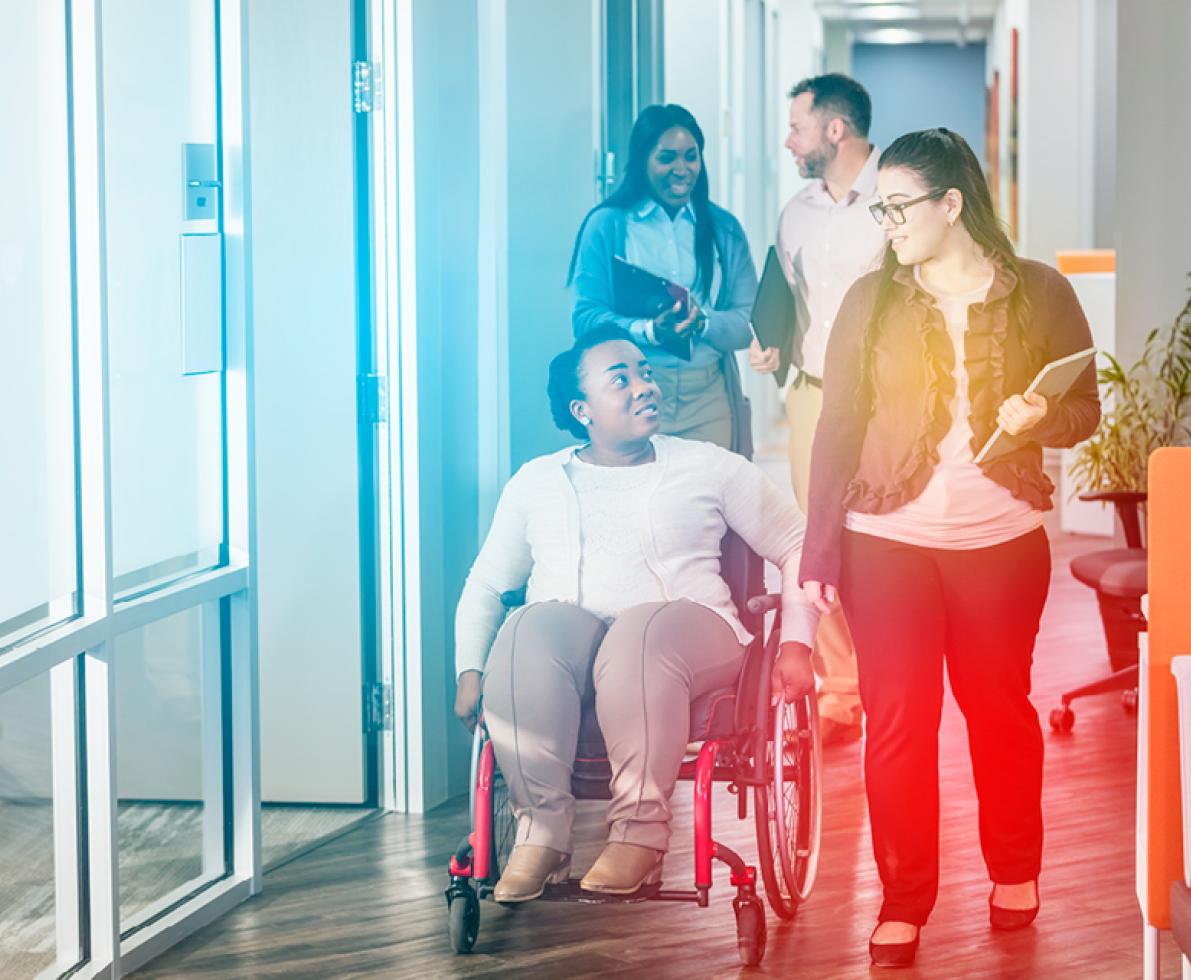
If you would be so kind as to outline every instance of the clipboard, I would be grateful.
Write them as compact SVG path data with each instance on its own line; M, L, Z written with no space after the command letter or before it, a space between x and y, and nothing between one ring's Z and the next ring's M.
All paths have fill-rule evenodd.
M780 356L779 367L773 376L779 388L784 386L791 364L791 341L795 326L795 301L774 246L768 249L763 271L754 302L751 315L751 323L754 334L763 348L777 348Z
M1024 392L1041 394L1049 400L1061 399L1094 360L1098 350L1094 347L1090 347L1045 364ZM1020 447L1030 441L1027 432L1021 436L1011 436L999 424L974 459L977 464L999 457Z
M630 263L618 256L612 256L612 281L615 310L617 314L635 319L652 319L679 301L682 305L680 313L684 319L689 310L690 296L686 288ZM693 329L680 336L670 335L661 338L658 347L684 360L691 360Z

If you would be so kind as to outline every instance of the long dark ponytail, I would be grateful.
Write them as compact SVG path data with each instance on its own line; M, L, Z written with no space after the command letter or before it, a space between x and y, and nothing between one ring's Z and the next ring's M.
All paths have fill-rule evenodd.
M993 261L1005 267L1015 275L1017 284L1010 296L1010 308L1024 344L1024 324L1028 315L1028 307L1022 282L1021 268L1012 243L994 209L988 184L977 157L963 137L945 128L936 128L903 135L890 144L879 157L878 169L903 168L914 173L928 193L940 195L953 188L961 192L963 199L961 221L971 237ZM874 306L864 335L864 361L866 373L871 362L872 349L881 319L892 298L894 273L900 263L891 247L887 245L882 262Z
M715 250L715 228L709 200L709 182L703 155L705 141L704 134L692 114L682 106L674 104L648 106L640 112L631 131L628 156L623 178L614 192L588 212L580 226L574 244L567 277L568 286L573 282L580 244L586 225L594 213L604 208L631 209L647 199L651 193L646 167L649 156L664 133L675 127L686 129L693 137L700 153L700 172L690 197L696 219L695 242L696 275L695 288L709 290L714 274Z

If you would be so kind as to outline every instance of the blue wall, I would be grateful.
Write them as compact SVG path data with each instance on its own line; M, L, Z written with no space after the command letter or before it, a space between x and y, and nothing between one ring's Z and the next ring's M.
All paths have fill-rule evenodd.
M519 0L508 5L508 345L509 439L512 472L529 459L575 442L554 426L549 411L546 384L549 360L573 342L570 318L573 303L564 283L575 235L594 198L591 12L588 4L547 0Z
M903 133L943 126L959 133L969 142L979 159L984 163L985 91L986 49L984 43L973 43L961 48L953 44L932 43L914 44L858 44L853 45L852 74L868 91L873 101L873 121L869 138L882 150Z
M476 218L485 203L479 199L480 168L486 160L479 139L479 35L475 0L413 0L418 345L423 663L421 747L428 807L467 791L470 738L451 710L455 691L453 616L463 583L486 530L479 520L479 417L498 408L478 401L476 378L493 367L477 363L478 314ZM545 391L548 360L571 343L571 300L564 281L575 233L594 196L591 78L591 18L588 6L551 0L514 0L507 9L508 75L508 375L510 464L513 471L528 459L572 441L552 425Z

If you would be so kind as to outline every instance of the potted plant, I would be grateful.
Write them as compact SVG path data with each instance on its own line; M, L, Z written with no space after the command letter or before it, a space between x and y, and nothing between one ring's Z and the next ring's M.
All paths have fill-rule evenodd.
M1101 352L1107 363L1098 373L1104 408L1103 418L1095 434L1078 448L1070 475L1084 495L1111 492L1146 493L1148 458L1156 448L1191 443L1191 298L1169 328L1152 330L1146 339L1140 358L1126 369L1113 355Z
M1075 460L1069 472L1083 500L1114 504L1124 531L1127 550L1099 552L1086 556L1094 573L1097 559L1107 568L1111 562L1145 560L1141 521L1145 505L1149 455L1157 448L1191 443L1191 298L1170 327L1150 331L1139 358L1127 368L1111 354L1102 354L1108 363L1097 373L1104 407L1101 423L1094 435L1077 449ZM1117 671L1136 660L1136 634L1145 625L1138 600L1108 590L1102 580L1096 583L1081 575L1072 564L1073 574L1096 588L1112 666Z

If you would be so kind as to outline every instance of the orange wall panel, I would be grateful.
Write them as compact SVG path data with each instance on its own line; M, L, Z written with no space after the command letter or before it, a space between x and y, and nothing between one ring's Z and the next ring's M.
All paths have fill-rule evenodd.
M1171 882L1183 878L1181 797L1180 793L1177 694L1169 663L1174 656L1191 653L1191 516L1186 503L1191 493L1191 448L1166 448L1157 450L1150 458L1148 482L1148 586L1149 592L1148 655L1142 666L1148 672L1142 682L1148 686L1148 709L1139 717L1141 751L1139 792L1145 793L1139 809L1139 848L1138 891L1147 921L1155 927L1169 928L1169 890Z
M1115 249L1093 249L1091 250L1064 250L1056 252L1056 268L1065 275L1081 273L1115 272L1116 260Z

